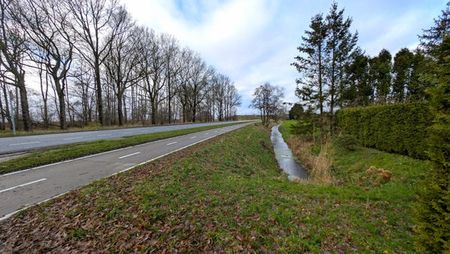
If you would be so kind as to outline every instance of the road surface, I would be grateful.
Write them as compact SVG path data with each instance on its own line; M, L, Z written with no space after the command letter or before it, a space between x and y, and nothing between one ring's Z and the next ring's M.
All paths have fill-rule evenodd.
M216 122L212 123L202 123L192 124L172 125L151 127L133 128L129 128L94 131L87 131L67 133L52 134L10 137L0 138L0 155L14 153L29 151L35 149L48 147L67 144L107 139L111 139L135 135L152 133L175 130L186 129L205 126L218 125L229 123L234 123L232 122Z
M126 171L136 166L153 160L225 133L238 129L252 123L243 123L236 125L199 132L148 143L71 160L21 171L0 175L0 221L8 218L15 213L20 210L33 205L44 202L50 199L90 183L98 179L110 176L117 173Z

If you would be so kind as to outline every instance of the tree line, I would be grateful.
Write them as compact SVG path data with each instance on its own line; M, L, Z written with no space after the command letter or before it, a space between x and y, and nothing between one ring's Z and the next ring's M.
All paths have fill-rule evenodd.
M96 122L101 125L122 125L130 122L158 124L162 123L228 120L235 118L236 108L240 103L240 96L230 78L218 72L214 67L210 66L194 51L181 45L172 35L160 34L145 26L137 25L127 10L115 0L0 0L0 128L4 129L13 122L14 118L24 130L29 131L37 125L47 128L56 121L61 129L65 129L69 126L83 126Z
M352 18L344 16L344 9L339 9L338 4L334 2L327 14L318 14L312 17L309 28L301 38L301 44L298 48L299 55L295 57L295 61L292 64L301 75L296 81L298 86L296 93L301 100L303 105L311 111L318 111L322 122L326 122L325 115L329 115L329 120L333 122L336 109L347 107L364 106L376 104L381 104L428 100L426 89L434 85L423 78L423 74L428 72L433 58L420 47L413 51L403 48L393 57L389 51L384 48L377 56L371 57L358 46L358 33L351 31Z

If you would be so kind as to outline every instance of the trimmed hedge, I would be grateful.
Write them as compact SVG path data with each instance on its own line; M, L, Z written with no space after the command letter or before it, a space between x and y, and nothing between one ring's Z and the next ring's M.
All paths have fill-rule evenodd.
M352 135L357 138L363 146L370 147L389 152L404 154L413 157L423 159L428 158L427 153L427 128L432 125L433 117L428 105L425 103L410 103L406 104L376 105L374 106L342 109L337 112L337 126L342 133Z

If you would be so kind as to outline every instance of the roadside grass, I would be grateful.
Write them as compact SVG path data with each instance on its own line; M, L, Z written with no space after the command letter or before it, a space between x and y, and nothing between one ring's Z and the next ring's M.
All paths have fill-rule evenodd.
M65 130L61 130L56 124L52 125L47 128L39 127L33 127L33 131L29 132L21 130L17 130L15 136L25 136L36 135L53 134L71 132L82 132L87 131L106 130L117 129L130 128L134 128L151 127L149 126L145 126L141 123L131 124L126 124L122 126L115 125L109 126L102 126L99 124L94 123L90 123L90 124L83 127L70 127ZM7 129L5 130L0 130L0 137L14 137L11 130ZM160 126L159 124L155 126Z
M73 132L99 131L102 130L113 130L129 128L138 128L155 127L168 126L166 125L158 125L160 124L153 125L138 123L133 123L125 124L121 126L117 125L103 126L98 123L91 123L83 127L70 127L62 131L55 123L48 128L38 127L34 127L33 131L29 132L21 130L17 130L15 135L13 135L11 130L8 129L4 130L0 130L0 138L6 137L25 136L37 135L54 134ZM177 123L173 124L168 125L187 124L196 124L194 123Z
M351 190L357 195L366 199L367 206L378 210L379 216L378 220L382 222L382 228L388 228L395 233L395 237L387 237L384 244L387 246L392 242L391 248L386 249L396 252L414 252L413 243L414 228L413 213L413 207L417 197L421 183L425 178L432 165L429 161L415 159L407 156L396 154L383 152L378 150L357 146L355 150L351 151L341 147L337 143L332 143L332 152L330 158L332 163L331 170L334 179L333 188ZM288 141L297 138L293 134L295 126L295 121L284 121L279 129ZM372 202L385 204L377 208L372 207ZM379 232L379 228L373 227L373 233ZM383 242L379 242L379 247L383 246ZM311 154L317 153L312 148ZM367 243L370 243L370 238L367 238Z
M0 225L0 252L52 251L111 252L196 252L331 253L363 252L407 253L414 252L411 239L413 226L409 214L411 202L415 197L415 184L423 175L429 163L403 157L398 161L377 151L363 149L351 154L336 154L334 171L340 183L324 185L305 182L299 183L289 182L286 176L281 173L274 158L268 131L262 127L252 125L187 149L122 174L101 180L42 205L27 210ZM367 165L386 166L393 172L392 181L378 187L359 186L356 180Z
M220 128L236 124L235 122L231 124L228 124L209 126L198 127L187 129L162 132L147 134L137 135L116 139L78 143L60 146L54 148L42 149L33 151L29 154L13 159L1 162L0 163L0 175L3 174L34 167L53 163L89 155L108 151L149 142L192 133L212 129Z

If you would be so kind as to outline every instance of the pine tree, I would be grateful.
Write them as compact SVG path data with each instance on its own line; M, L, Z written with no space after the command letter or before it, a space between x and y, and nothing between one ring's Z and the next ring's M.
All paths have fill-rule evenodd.
M434 123L429 132L429 155L434 164L433 168L428 172L424 189L421 193L417 209L418 213L417 220L418 218L417 237L416 242L421 251L433 253L446 253L450 252L450 150L450 49L450 36L448 36L440 47L441 55L434 71L433 79L438 85L429 90L432 96L431 105L432 111L435 115ZM434 54L437 54L438 50L433 50Z
M393 87L392 96L395 102L404 102L406 98L406 89L410 87L413 64L414 54L407 49L408 48L403 48L396 54L394 58L393 71L394 78L393 79Z
M417 225L416 244L420 252L439 253L450 253L450 142L450 28L449 16L450 12L450 3L448 3L446 9L440 17L435 20L435 26L430 29L425 31L425 35L421 37L421 45L427 55L434 60L429 63L433 66L428 69L430 73L422 78L435 85L427 90L431 95L431 109L434 115L434 123L429 131L429 156L434 165L428 173L416 207L417 215Z
M341 96L341 100L342 106L366 106L370 104L373 98L373 90L370 84L369 75L369 57L364 54L361 49L357 48L352 54L350 63L347 64L344 71L344 78L343 82L345 85Z
M310 30L305 31L306 36L302 36L302 42L301 46L297 48L300 54L295 58L295 62L291 64L296 67L297 71L301 74L301 78L296 80L298 87L296 91L297 96L301 98L301 100L307 101L317 109L319 109L321 119L323 119L324 102L326 97L326 93L324 88L325 80L324 76L326 63L324 58L326 45L327 29L322 14L318 14L311 19Z
M410 81L407 88L407 101L420 101L429 100L429 96L426 92L426 89L432 86L431 82L425 78L424 79L425 74L430 72L430 68L432 64L432 59L424 54L422 50L416 50L413 57L412 62L412 70L411 74Z
M330 115L333 121L334 108L338 105L342 107L342 101L340 98L344 89L343 76L345 65L349 63L353 51L356 45L358 36L357 33L353 34L349 30L352 23L351 18L344 18L344 9L339 10L336 2L334 2L326 18L326 22L329 36L328 35L326 51L329 62L327 69L327 74L329 82L329 97Z
M370 60L370 77L372 84L372 86L376 92L376 99L378 103L385 104L387 101L388 96L390 92L392 78L391 75L392 65L391 60L392 62L392 57L389 51L383 48L379 54L379 55L375 57Z

